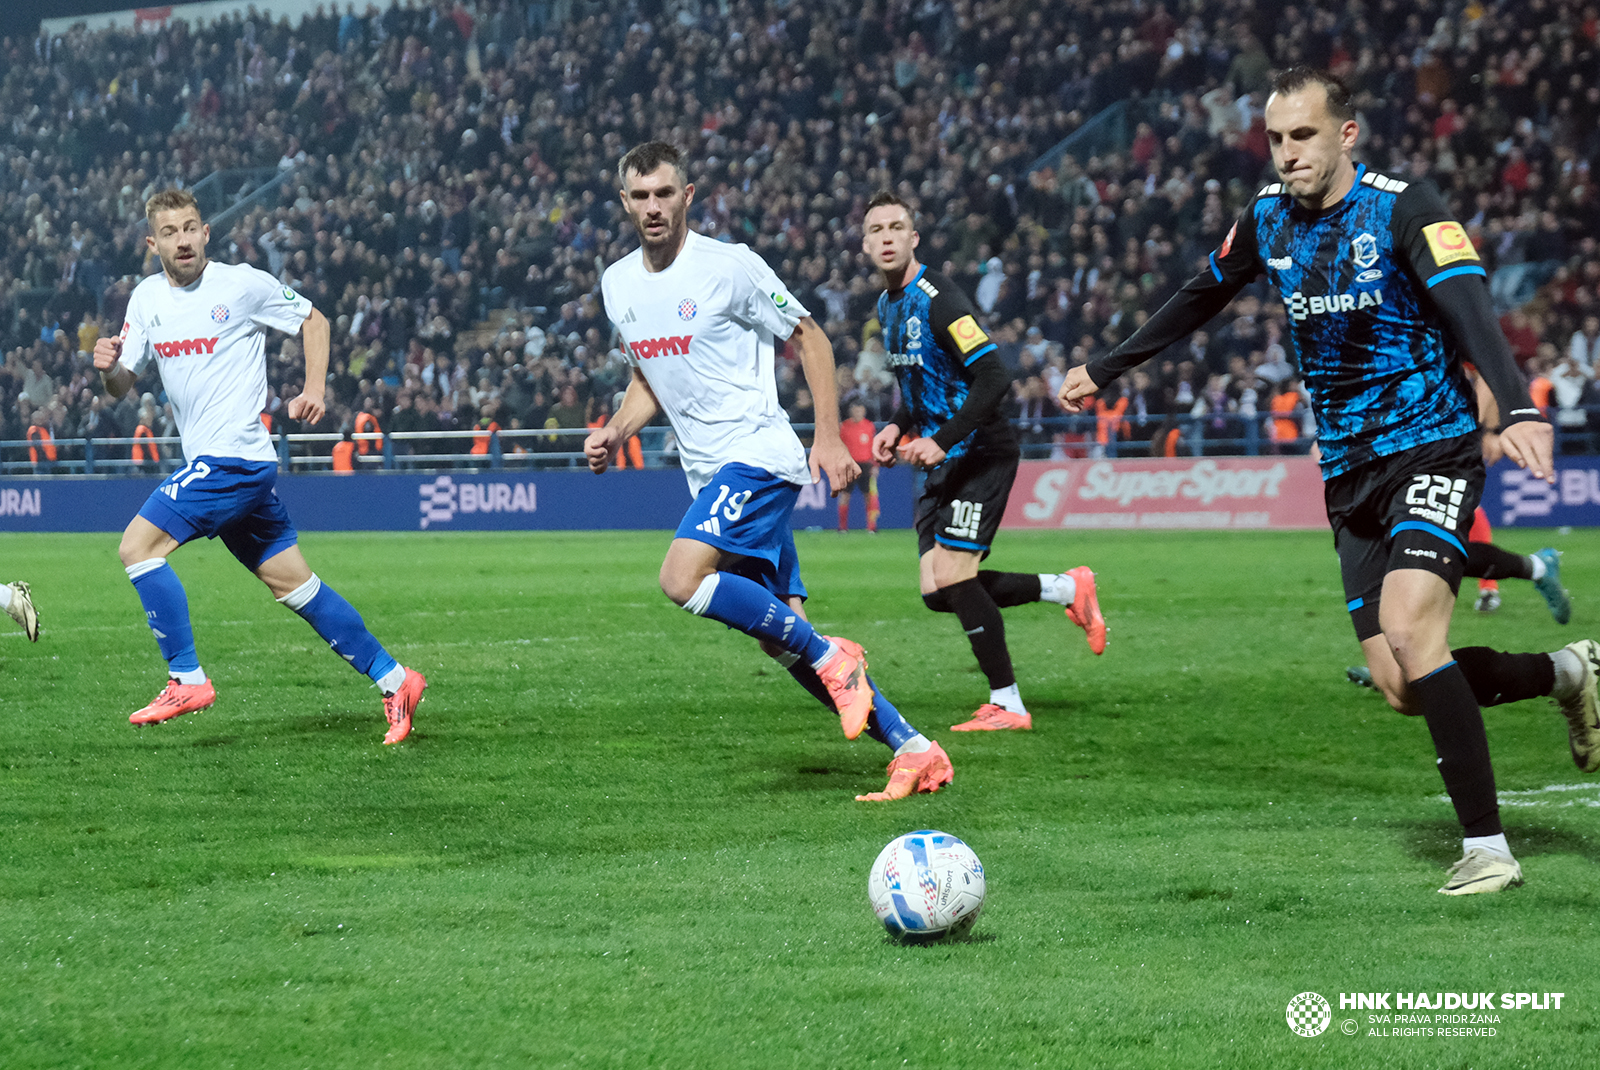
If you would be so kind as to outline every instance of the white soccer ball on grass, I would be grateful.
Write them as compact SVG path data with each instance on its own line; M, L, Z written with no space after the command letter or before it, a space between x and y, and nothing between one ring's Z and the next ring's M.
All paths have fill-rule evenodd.
M901 940L916 942L961 936L969 931L981 911L986 893L985 870L973 850L957 837L935 830L919 830L897 837L880 852L868 875L868 895L874 912L890 934Z

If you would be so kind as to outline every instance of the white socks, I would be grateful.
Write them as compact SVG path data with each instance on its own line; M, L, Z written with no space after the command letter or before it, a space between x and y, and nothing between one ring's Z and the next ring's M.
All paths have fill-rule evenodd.
M1065 573L1059 574L1040 574L1041 594L1041 601L1048 601L1063 605L1071 605L1075 599L1076 591L1076 579Z
M403 666L397 664L395 668L390 671L376 681L383 693L387 696L396 692L404 682L406 670Z
M1464 837L1463 842L1463 850L1464 854L1475 848L1483 848L1506 860L1513 860L1506 838L1503 833L1494 836L1478 837Z
M924 753L932 746L931 741L919 733L894 751L896 757L908 753Z
M1017 684L1013 683L1007 687L999 689L991 689L990 703L999 706L1011 712L1020 714L1027 712L1022 702Z
M1581 658L1573 651L1563 648L1548 655L1553 662L1555 679L1551 693L1551 697L1559 701L1574 697L1581 687L1583 680L1583 666Z

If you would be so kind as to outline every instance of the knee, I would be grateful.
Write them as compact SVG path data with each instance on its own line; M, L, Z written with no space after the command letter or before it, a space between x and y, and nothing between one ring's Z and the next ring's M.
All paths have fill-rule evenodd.
M118 548L118 553L122 564L126 568L159 556L155 551L142 540L138 539L129 532L124 532Z
M659 575L659 583L664 594L678 606L683 607L693 598L706 578L713 573L674 568L669 564L664 564Z
M948 598L944 590L941 589L922 594L922 598L927 608L936 613L943 613L954 612L949 603Z
M1422 665L1425 655L1423 638L1415 630L1404 627L1385 628L1384 636L1403 679L1412 679L1421 675L1431 667Z

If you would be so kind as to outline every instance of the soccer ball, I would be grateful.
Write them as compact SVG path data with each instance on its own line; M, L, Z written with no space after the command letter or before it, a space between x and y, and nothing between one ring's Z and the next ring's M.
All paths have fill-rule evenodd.
M915 942L964 935L972 926L982 909L986 891L984 868L975 853L962 840L940 831L918 830L894 839L880 852L868 875L868 896L874 912L894 938Z

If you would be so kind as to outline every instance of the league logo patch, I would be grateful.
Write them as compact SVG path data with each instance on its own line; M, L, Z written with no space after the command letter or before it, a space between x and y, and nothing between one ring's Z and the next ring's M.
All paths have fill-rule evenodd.
M1219 250L1219 259L1226 258L1231 250L1232 245L1236 235L1238 225L1236 221L1230 229L1223 242Z
M1372 267L1378 261L1378 251L1376 238L1371 233L1363 233L1352 241L1352 254L1356 267L1364 269Z
M680 302L676 309L680 320L689 321L693 319L697 313L697 304L691 299L686 298Z
M989 337L976 322L973 316L969 314L955 321L949 328L950 336L957 346L962 355L968 355L981 346L989 342Z
M302 299L295 290L287 286L282 289L282 295L285 300L291 302L297 302Z
M220 325L227 322L230 317L230 311L226 305L219 304L211 310L210 316L214 322Z
M777 308L782 309L786 308L789 302L786 296L778 292L773 292L770 295Z
M1437 266L1441 266L1460 261L1476 262L1480 259L1462 226L1453 220L1426 225L1423 229L1423 234Z

